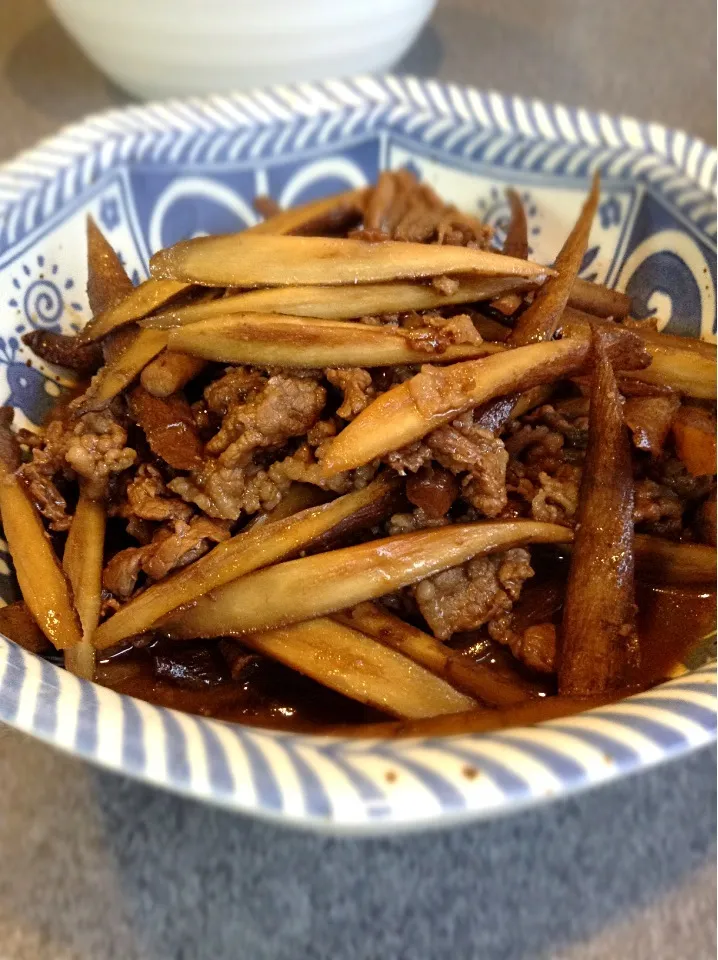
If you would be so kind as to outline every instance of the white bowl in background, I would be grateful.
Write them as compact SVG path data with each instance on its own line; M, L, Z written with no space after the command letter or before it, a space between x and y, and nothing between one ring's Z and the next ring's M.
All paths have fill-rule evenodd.
M234 0L48 0L57 17L96 66L127 91L143 99L220 92L266 84L305 81L381 70L395 63L409 47L434 9L435 0Z

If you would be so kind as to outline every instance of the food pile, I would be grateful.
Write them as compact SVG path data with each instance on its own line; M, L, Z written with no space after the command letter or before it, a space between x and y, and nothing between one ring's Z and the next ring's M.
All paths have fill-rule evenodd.
M716 528L715 347L657 332L654 320L632 320L627 296L578 277L599 195L598 177L552 268L531 262L524 211L518 193L508 191L511 216L500 251L488 227L446 203L402 169L381 174L376 185L282 212L265 197L258 205L267 219L239 234L187 240L153 255L150 279L133 288L117 256L92 221L88 222L88 296L94 317L76 337L34 331L24 341L41 359L77 373L78 389L37 432L14 428L9 408L0 423L0 512L23 598L0 612L1 632L44 657L61 650L66 668L125 692L197 712L250 722L395 733L431 729L483 729L564 714L620 697L666 678L710 625L706 592L714 588ZM669 652L644 625L667 606L693 618Z

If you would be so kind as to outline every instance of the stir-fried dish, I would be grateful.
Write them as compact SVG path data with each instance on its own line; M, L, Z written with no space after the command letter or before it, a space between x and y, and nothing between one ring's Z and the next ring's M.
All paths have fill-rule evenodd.
M406 171L382 172L376 185L285 211L262 199L263 222L238 234L185 240L152 256L150 279L133 288L116 254L92 221L88 222L88 295L93 318L75 337L34 331L23 339L37 357L76 373L77 387L37 432L21 428L6 407L0 422L0 512L23 599L0 610L0 630L25 648L118 691L199 714L283 728L377 734L482 730L564 715L623 697L677 674L713 627L716 562L716 347L658 332L655 319L633 320L628 296L579 277L599 194L597 177L576 223L551 267L532 262L520 196L508 191L510 218L500 250L490 228L446 203Z

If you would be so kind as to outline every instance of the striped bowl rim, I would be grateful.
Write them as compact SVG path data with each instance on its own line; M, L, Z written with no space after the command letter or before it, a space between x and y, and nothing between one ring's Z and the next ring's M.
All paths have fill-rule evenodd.
M389 741L351 739L287 733L240 726L160 708L81 680L0 638L0 720L79 757L170 790L247 813L323 830L372 833L493 816L568 794L653 765L713 741L716 735L716 663L626 700L573 717L494 733ZM572 177L595 169L631 175L660 191L709 238L715 238L716 153L699 140L656 124L414 78L385 76L279 87L255 92L148 104L109 111L67 128L0 168L0 256L61 214L103 170L147 156L178 164L199 163L230 142L234 158L283 155L301 138L327 144L339 132L370 130L385 120L437 150L459 142L468 161L490 154L497 163L511 149L512 163L569 162ZM517 133L526 140L524 155L516 152Z

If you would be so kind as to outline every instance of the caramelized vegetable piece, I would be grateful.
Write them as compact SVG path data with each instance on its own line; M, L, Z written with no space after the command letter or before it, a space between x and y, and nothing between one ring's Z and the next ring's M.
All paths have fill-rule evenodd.
M411 718L428 717L469 709L475 704L474 700L458 691L445 681L395 650L346 625L327 618L317 618L308 622L243 636L243 643L263 654L277 660L324 685L354 699L395 716Z
M474 420L476 425L491 431L497 436L513 421L524 414L549 401L556 388L555 384L547 384L531 388L517 395L511 395L494 400L482 407L476 412Z
M717 572L717 557L715 547L704 543L680 542L646 534L634 534L635 565L637 577L640 581L657 584L684 585L704 584L714 590ZM571 553L571 546L560 546L557 551L561 554Z
M509 188L505 192L509 203L510 213L510 219L502 250L505 255L522 259L528 259L529 248L527 224L525 212L521 198L516 190Z
M21 600L0 608L0 634L8 638L29 652L42 655L52 651L53 647L35 622L26 604Z
M691 397L702 399L716 399L716 346L703 341L659 333L643 328L635 328L599 319L568 307L561 318L560 329L564 336L590 336L592 328L600 328L603 333L614 333L618 330L630 330L641 338L650 357L650 365L631 374L632 380L655 385L661 389L668 388ZM621 368L614 363L615 370Z
M640 334L651 356L651 366L633 375L638 379L646 382L670 387L687 396L699 399L716 399L716 345L701 341L641 330Z
M423 511L426 516L433 519L437 519L445 516L459 495L460 491L459 483L455 475L434 461L423 466L414 474L408 474L406 481L406 495L408 500Z
M657 583L682 584L711 584L711 589L715 587L717 571L715 547L702 544L672 541L649 535L637 534L635 540L636 567L638 576L642 579Z
M184 386L201 373L206 368L206 363L200 358L169 350L163 350L156 359L152 360L143 370L140 378L142 386L154 397L165 398L182 390Z
M169 636L180 639L237 635L269 629L345 609L363 601L379 597L461 563L474 556L506 549L520 544L540 542L568 542L573 536L568 528L525 520L487 523L460 524L381 539L358 545L285 562L238 579L199 601L193 608L180 611L162 622L161 627Z
M169 332L169 345L172 349L224 363L278 366L292 368L355 367L374 367L425 362L446 362L480 356L496 352L497 344L483 342L454 344L440 329L431 327L406 330L388 326L383 327L339 321L268 314L235 314L203 321Z
M282 208L276 200L267 194L263 194L255 197L253 201L253 208L265 221L277 215L282 212Z
M93 379L85 394L73 403L78 414L101 410L107 407L111 401L137 378L146 365L164 349L167 343L167 334L160 330L142 330L129 344L124 350L108 362Z
M651 453L655 456L660 455L665 441L676 413L680 405L680 398L674 394L670 395L647 397L633 397L624 403L624 421L632 432L634 446L638 449Z
M49 331L35 330L22 336L22 342L45 362L64 367L83 375L93 374L102 364L102 351L98 343L84 343L80 337L60 334Z
M23 598L33 617L45 635L57 649L65 649L81 642L80 630L73 607L69 588L37 511L25 493L15 473L19 463L17 444L8 427L3 425L0 429L0 510L5 536Z
M201 440L189 405L183 396L176 394L166 398L156 398L141 386L136 386L128 397L128 405L131 416L144 432L152 452L176 470L194 470L201 464L204 450L204 446Z
M245 233L218 237L203 237L181 242L154 255L151 261L152 277L212 286L294 286L302 284L337 285L427 277L457 273L497 276L515 276L539 280L553 273L549 268L482 250L448 245L424 244L389 241L370 243L360 240L287 236L267 236Z
M133 285L114 249L100 231L92 217L88 216L86 225L87 241L87 260L88 270L87 291L90 308L95 316L110 310L133 292Z
M678 455L688 471L694 476L712 475L716 473L716 417L709 411L698 406L683 405L677 413L673 421L673 434Z
M499 343L506 343L511 335L511 328L489 317L474 312L471 316L475 327L484 340Z
M562 340L499 353L484 359L455 364L444 369L429 368L376 398L339 435L329 442L322 458L323 469L329 475L359 466L421 438L437 427L452 420L463 411L486 403L496 397L555 381L578 372L584 363L588 350L588 341L576 338Z
M75 609L79 618L82 631L82 642L65 651L65 667L71 672L86 679L93 679L95 667L95 652L91 640L100 618L102 585L102 573L105 535L105 505L102 500L94 499L89 495L87 486L83 485L67 539L63 559L63 568L72 588Z
M599 317L618 319L622 319L630 314L631 306L631 300L628 295L600 284L588 281L577 276L572 286L568 302L571 307Z
M524 259L528 259L529 249L527 223L524 207L519 195L514 189L510 188L505 191L509 203L510 217L502 250L504 255ZM522 298L519 292L508 292L493 301L491 306L509 318L516 313L522 302Z
M351 319L365 316L434 309L442 306L476 302L490 299L505 292L531 289L536 286L535 282L515 277L457 277L457 288L451 292L442 292L430 284L403 282L353 285L337 287L319 286L294 286L252 290L227 297L162 312L142 321L142 325L160 328L169 328L235 312L258 313L274 313L330 319Z
M321 732L341 736L392 738L407 737L435 737L494 731L520 726L527 726L584 712L623 699L628 694L637 692L634 687L629 690L618 690L590 698L582 697L553 696L530 701L504 709L475 709L470 711L415 721L374 723L355 725L338 725Z
M634 492L629 439L623 420L621 402L613 371L600 336L594 338L595 366L591 390L591 411L587 452L582 474L576 531L564 604L561 653L559 667L559 692L570 696L600 695L621 682L635 639L633 517Z
M189 603L241 576L307 547L330 530L349 532L375 524L392 510L398 484L380 477L366 488L339 498L327 504L301 512L287 519L242 532L225 542L217 545L210 553L151 587L123 607L100 627L94 636L94 646L99 649L110 647L131 636L143 633L159 619L181 605Z
M591 227L597 207L600 193L600 179L596 173L590 192L577 221L557 257L555 264L556 272L535 295L532 303L516 323L511 339L512 344L519 346L551 339L555 333L579 271L587 246Z
M334 232L342 229L347 229L359 222L366 191L361 188L313 201L285 210L280 210L265 220L249 228L243 233L281 235L320 235L324 232Z
M476 663L468 657L452 649L428 634L394 616L375 604L366 602L342 613L334 615L335 619L374 638L384 645L391 647L445 680L453 687L464 692L474 699L496 706L505 707L525 701L533 692L518 679L512 680L503 677L485 663Z
M83 339L96 340L103 338L113 331L128 324L142 319L187 289L191 285L170 280L157 280L151 279L134 288L120 302L94 317L83 330L82 335Z

